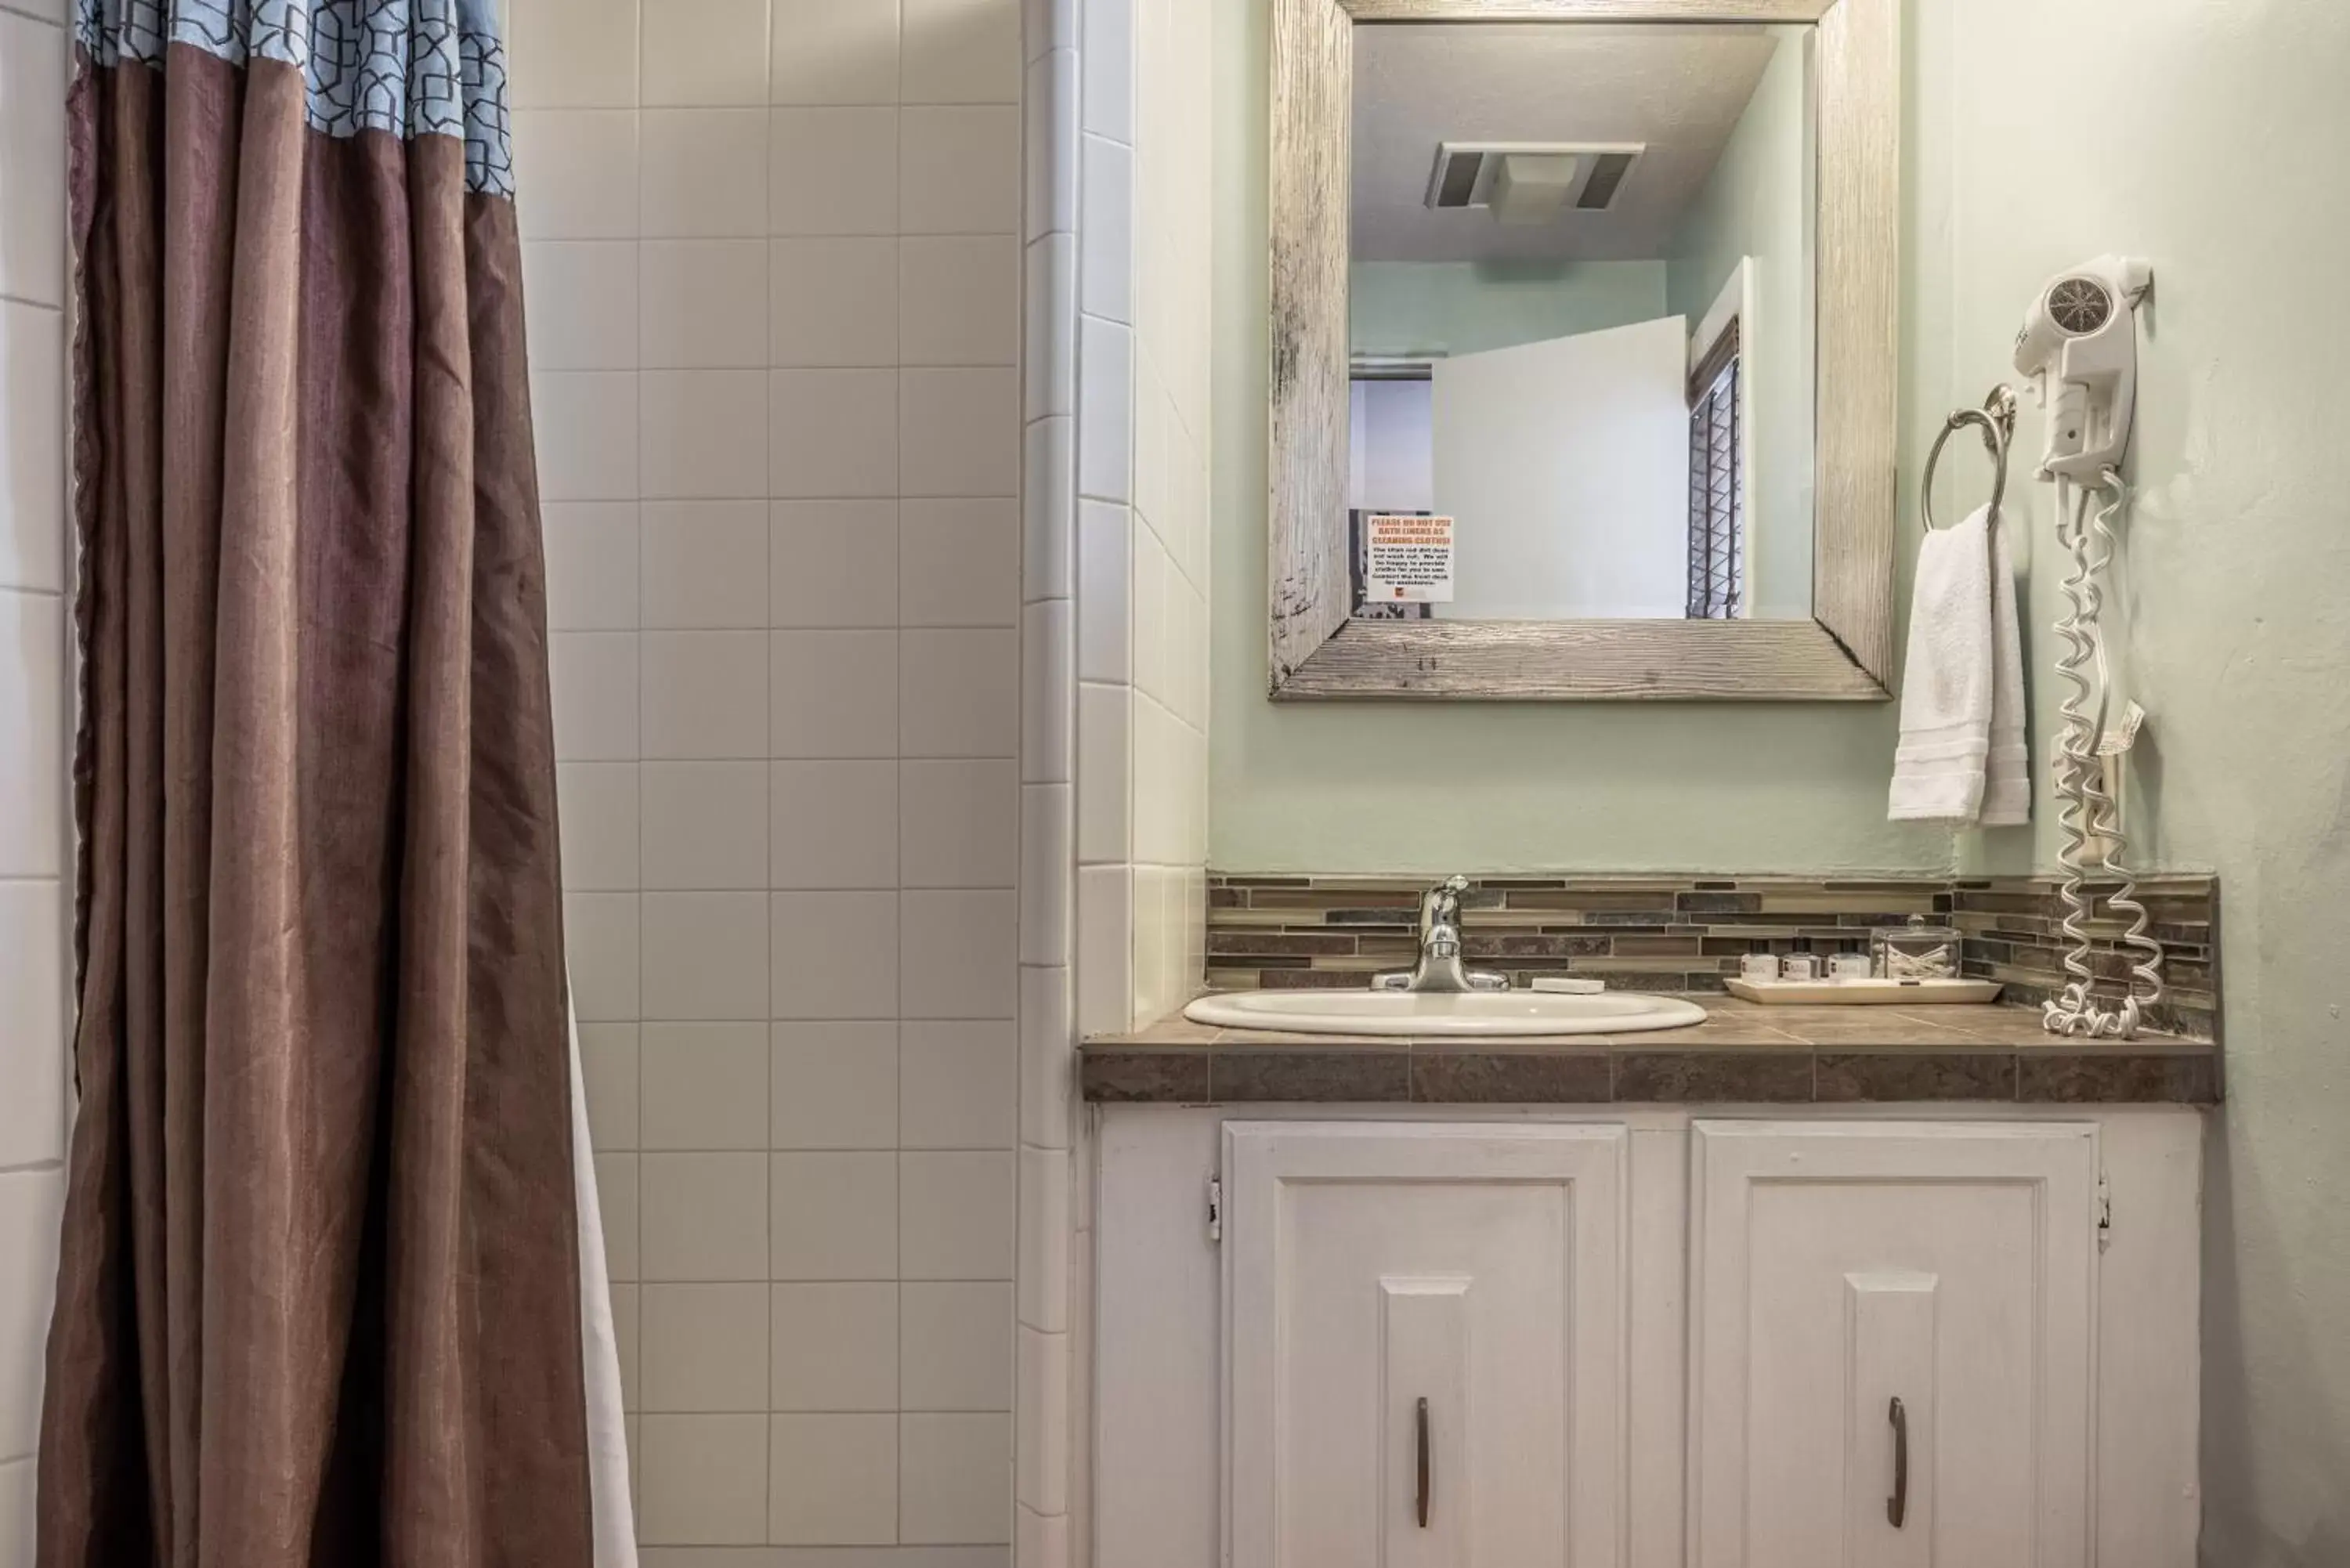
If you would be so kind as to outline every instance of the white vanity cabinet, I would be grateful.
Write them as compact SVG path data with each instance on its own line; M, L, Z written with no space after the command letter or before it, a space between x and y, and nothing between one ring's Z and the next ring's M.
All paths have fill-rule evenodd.
M2099 1129L2092 1124L1698 1122L1692 1141L1690 1496L1694 1562L1702 1568L1804 1568L1969 1564L2069 1568L2090 1561L2092 1505Z
M1472 1563L1596 1565L1617 1562L1622 1536L1624 1243L1627 1135L1621 1126L1483 1127L1294 1123L1236 1125L1227 1129L1224 1187L1230 1313L1230 1495L1232 1568L1319 1568L1342 1563L1440 1568Z
M1915 1116L1887 1110L1714 1116L1665 1108L1367 1119L1343 1106L1253 1116L1198 1106L1113 1106L1095 1126L1092 1561L1118 1568L2192 1568L2197 1526L2199 1116L2168 1106ZM1419 1523L1420 1400L1428 1400L1429 1522Z

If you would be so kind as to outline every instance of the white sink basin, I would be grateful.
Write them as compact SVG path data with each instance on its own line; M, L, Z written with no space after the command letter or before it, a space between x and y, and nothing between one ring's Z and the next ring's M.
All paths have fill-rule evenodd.
M1186 1018L1206 1025L1294 1033L1354 1035L1471 1038L1576 1034L1607 1034L1679 1028L1702 1023L1708 1015L1701 1006L1679 999L1631 993L1566 994L1534 992L1425 993L1393 992L1258 991L1210 995L1192 1002L1185 1010Z

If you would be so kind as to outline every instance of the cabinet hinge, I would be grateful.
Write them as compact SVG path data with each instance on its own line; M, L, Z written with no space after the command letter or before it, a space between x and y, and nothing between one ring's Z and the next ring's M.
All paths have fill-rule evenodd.
M2096 1182L2096 1223L2098 1241L2101 1250L2110 1243L2113 1228L2113 1216L2110 1189L2107 1177L2101 1172Z
M1207 1182L1207 1234L1211 1243L1222 1243L1223 1228L1222 1187L1220 1178L1211 1176Z

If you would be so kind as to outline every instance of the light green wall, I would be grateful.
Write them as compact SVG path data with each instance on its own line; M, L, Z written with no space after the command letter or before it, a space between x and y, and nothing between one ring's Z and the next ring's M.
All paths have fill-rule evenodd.
M1667 265L1662 260L1602 263L1470 264L1355 263L1349 270L1350 345L1356 353L1390 356L1473 353L1650 321L1667 313Z
M1750 602L1758 618L1788 618L1810 613L1813 540L1814 415L1814 229L1815 151L1810 90L1812 28L1788 27L1708 182L1685 214L1669 249L1667 309L1700 324L1744 256L1755 263L1755 320L1746 323L1745 369L1753 379L1752 487L1748 498L1753 551L1750 565Z
M1944 868L1951 863L1950 835L1885 823L1885 772L1895 737L1889 707L1271 705L1265 701L1266 99L1268 0L1217 0L1214 179L1221 199L1215 221L1212 569L1211 863L1234 869L1393 870L1741 867L1751 870Z
M1941 413L2011 374L2005 358L2026 302L2048 275L2101 251L2131 250L2155 260L2125 578L2134 687L2154 711L2130 802L2147 864L2216 868L2223 881L2229 1104L2212 1118L2206 1190L2204 1559L2210 1568L2339 1568L2350 1552L2350 487L2343 480L2350 318L2340 281L2350 242L2350 180L2299 157L2245 163L2245 145L2307 151L2350 144L2350 8L2334 0L1909 0L1906 12L1901 579L1915 550L1915 477ZM1890 709L1270 707L1263 699L1265 0L1218 0L1214 579L1213 861L1230 869L2030 868L2053 863L2054 823L1981 836L1894 831L1880 820L1895 722ZM2049 626L2057 609L2048 499L2028 471L2041 421L2027 409L2015 478L2033 627ZM2033 648L2036 766L2054 725L2046 634ZM1979 465L1943 495L1953 511L1983 493Z
M2217 868L2223 884L2228 1102L2207 1145L2204 1478L2209 1568L2327 1568L2350 1563L2350 492L2344 481L2350 333L2341 261L2350 250L2350 178L2242 161L2231 140L2335 150L2350 145L2350 7L2333 0L2209 5L2198 0L1942 0L1919 13L1911 54L1943 65L1917 82L1929 254L1907 299L1932 348L1911 379L1913 426L2006 377L2010 340L2033 292L2056 271L2105 251L2128 251L2154 261L2131 478L2140 487L2115 617L2126 624L2126 680L2152 713L2127 807L2146 863ZM2062 605L2051 498L2028 474L2043 421L2027 399L2016 481L2032 502L2028 625L2051 627ZM1964 836L1961 864L1996 869L2051 866L2060 836L2045 809L2033 830ZM2033 649L2035 757L2044 757L2056 727L2052 634ZM2034 153L2066 148L2060 179Z

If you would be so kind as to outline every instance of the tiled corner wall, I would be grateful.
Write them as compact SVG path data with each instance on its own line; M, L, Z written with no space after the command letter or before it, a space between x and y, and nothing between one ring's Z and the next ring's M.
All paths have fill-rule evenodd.
M1024 0L1023 459L1022 811L1017 1353L1015 1387L1014 1559L1024 1568L1063 1568L1082 1557L1083 1529L1072 1475L1082 1451L1074 1444L1079 1300L1072 1273L1079 1138L1074 1069L1076 780L1074 654L1077 331L1077 199L1075 155L1079 94L1077 0Z
M1022 1044L1017 1560L1025 1568L1089 1563L1091 1158L1072 1086L1075 1033L1149 1023L1180 1004L1204 968L1207 761L1207 411L1209 324L1208 8L1181 0L1028 0L1025 572Z
M28 1568L32 1559L33 1459L63 1185L69 899L67 806L68 676L66 408L66 263L64 98L68 60L63 0L0 0L0 1568Z
M1208 6L1174 0L1087 0L1078 145L1077 704L1078 1018L1086 1031L1145 1025L1180 1005L1200 980L1207 835L1209 239Z
M610 1250L648 1568L745 1563L1003 1568L1012 1542L1021 814L1022 15L1018 0L509 0L519 202L547 543L569 946Z

